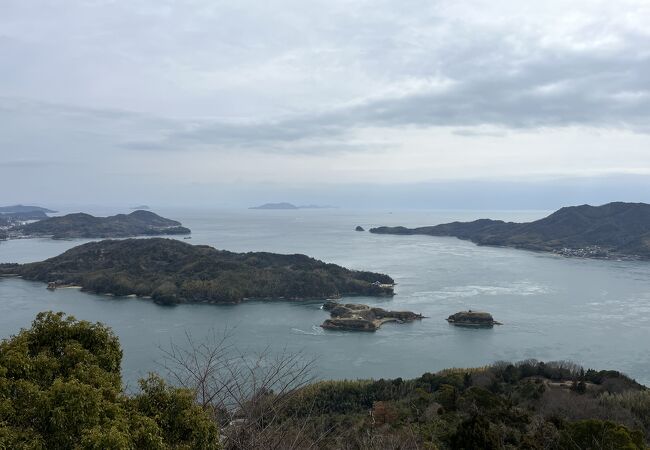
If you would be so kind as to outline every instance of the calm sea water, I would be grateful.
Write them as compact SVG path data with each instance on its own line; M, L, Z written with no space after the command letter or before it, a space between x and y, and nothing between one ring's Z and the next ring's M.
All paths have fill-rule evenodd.
M117 332L124 350L124 375L129 384L158 367L161 356L160 346L182 341L187 331L197 340L228 327L234 334L234 341L241 350L253 352L267 347L300 351L317 359L317 375L323 378L411 377L448 367L478 366L498 360L519 360L529 358L544 360L570 359L591 368L612 368L624 371L646 385L650 383L650 263L582 260L510 249L480 247L454 238L376 235L354 231L354 226L401 225L414 226L487 217L509 220L533 220L547 214L539 211L355 212L340 210L260 211L202 211L158 209L159 214L180 220L193 230L192 240L185 241L235 251L268 251L284 253L302 253L351 268L389 273L398 283L393 299L355 298L351 301L422 313L429 318L406 325L388 324L373 334L324 331L318 326L329 315L320 309L321 302L254 302L231 306L203 305L158 306L147 300L98 296L69 289L46 291L44 284L15 279L0 279L0 335L6 337L29 325L37 312L47 310L63 311L82 319L105 322ZM40 261L86 241L57 241L38 239L0 243L0 262ZM451 314L467 308L490 311L504 325L490 329L467 329L450 326L444 319Z

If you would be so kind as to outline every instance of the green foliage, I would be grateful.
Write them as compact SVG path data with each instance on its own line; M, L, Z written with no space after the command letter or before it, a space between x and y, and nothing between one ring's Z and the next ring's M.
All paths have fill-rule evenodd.
M23 330L17 335L0 343L0 448L33 449L117 449L218 448L218 433L215 425L201 408L195 405L190 392L169 387L157 378L142 383L142 393L131 399L122 392L120 372L122 353L117 339L110 329L102 325L76 320L61 313L39 313L30 329Z
M650 428L650 395L646 389L618 372L584 371L573 363L525 361L517 364L499 363L479 369L457 369L425 374L414 380L392 379L318 382L290 392L263 391L264 404L272 405L273 414L256 423L277 425L277 435L259 435L262 449L270 438L278 448L288 448L292 442L310 442L317 448L528 449L532 450L645 449L644 432ZM193 392L171 387L155 374L140 382L140 393L128 397L122 390L120 371L121 351L117 338L107 327L52 313L40 313L30 329L0 343L0 449L220 449L220 441L215 419L217 410L207 411L196 404ZM226 448L239 448L230 437L252 432L245 419L235 428L228 427ZM618 417L616 421L602 421L603 410L606 418Z
M329 434L320 448L370 448L366 442L401 442L400 446L387 448L486 449L585 449L642 448L644 433L635 429L647 422L650 398L644 388L618 372L586 372L571 362L549 362L525 361L520 363L499 363L480 369L457 369L425 374L413 380L333 381L315 383L300 390L284 414L292 420L304 418L312 435ZM591 422L570 422L569 417L591 417L598 420L598 414L615 412L625 423L614 423L595 420ZM607 387L613 382L627 390L623 393L610 394ZM597 440L606 444L602 447L588 447L585 443ZM566 446L573 438L581 447ZM554 404L556 409L544 410ZM585 389L577 388L581 382Z
M348 414L368 411L378 401L398 400L413 388L413 382L406 384L400 378L392 380L365 381L361 380L353 381L325 381L313 384L301 390L300 395L295 397L291 403L290 410L299 414L307 414L309 410L315 410L325 414Z
M609 421L595 420L584 420L568 424L561 434L560 442L561 448L568 450L597 450L606 449L629 450L644 450L646 447L643 440L643 434L639 431L632 431L626 427Z
M214 423L196 403L192 391L172 389L159 377L152 375L148 378L140 381L142 393L130 400L135 410L150 418L154 418L161 431L164 442L185 442L188 447L201 449L218 448L215 444L218 440L218 436Z
M641 423L646 429L650 429L650 390L635 391L637 390L613 394L607 392L601 395L599 399L602 404L609 409L622 408L631 412Z
M455 433L451 436L449 441L451 448L459 450L472 450L476 449L491 450L495 450L503 448L499 434L492 423L483 417L478 415L474 415L461 423Z

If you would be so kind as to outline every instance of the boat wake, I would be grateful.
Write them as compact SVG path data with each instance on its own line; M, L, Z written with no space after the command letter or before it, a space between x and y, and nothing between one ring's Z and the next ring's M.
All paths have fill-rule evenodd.
M308 335L318 336L324 334L324 330L320 327L315 325L313 325L311 331L307 331L296 328L292 328L291 331L293 334Z

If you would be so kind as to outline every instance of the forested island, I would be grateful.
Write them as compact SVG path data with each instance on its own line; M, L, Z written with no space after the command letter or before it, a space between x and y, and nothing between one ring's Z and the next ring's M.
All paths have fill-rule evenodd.
M562 208L546 218L527 223L504 222L499 220L481 219L471 222L456 222L432 226L414 228L396 227L379 227L370 229L371 233L384 234L448 236L469 240L479 245L502 246L541 251L547 251L569 256L600 258L613 258L628 257L644 259L650 259L650 205L643 203L630 203L617 202L598 206L586 205Z
M244 358L233 358L227 343L198 343L179 354L170 352L163 361L175 386L154 373L140 382L140 391L126 390L120 375L122 352L117 336L105 325L76 320L61 313L40 313L30 328L0 342L0 449L62 448L107 449L119 448L237 450L296 449L348 449L371 450L460 449L599 450L612 449L647 450L650 430L650 390L616 370L585 370L574 363L526 361L517 363L501 362L478 368L459 368L427 373L413 379L380 379L313 382L310 364L293 355L276 355L251 362Z
M180 222L162 217L152 212L142 210L138 210L128 214L121 214L105 217L97 217L84 213L75 213L57 217L48 218L31 223L16 226L8 230L10 237L51 237L56 239L79 238L119 238L139 236L166 235L182 235L191 233L190 229L183 227Z
M304 255L285 255L261 252L239 253L218 250L208 246L188 244L177 240L160 238L109 240L88 243L75 247L56 257L40 262L18 265L0 265L0 274L15 274L27 279L51 283L51 287L74 285L91 292L121 296L133 295L153 298L156 302L170 304L192 302L223 303L236 303L248 299L323 299L359 295L382 296L393 295L393 280L387 275L369 272L350 270L334 264L328 264Z

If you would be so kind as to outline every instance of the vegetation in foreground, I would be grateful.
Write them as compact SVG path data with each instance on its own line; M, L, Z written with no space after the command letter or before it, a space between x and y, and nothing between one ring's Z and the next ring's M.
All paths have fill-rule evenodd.
M29 330L25 330L0 344L0 449L219 449L218 428L209 415L195 403L193 391L171 387L154 375L140 382L141 393L129 397L124 393L120 373L122 353L117 337L104 325L75 320L60 313L40 313Z
M105 326L76 320L60 313L40 313L30 329L0 343L0 448L25 449L51 448L108 449L148 448L191 449L208 448L243 449L550 449L565 450L646 449L650 422L650 391L619 372L584 370L573 363L526 361L514 364L502 363L475 369L451 369L411 379L312 382L310 371L313 362L286 353L270 357L233 354L226 335L199 344L188 337L188 341L165 350L162 366L177 387L171 387L154 374L142 382L139 394L125 395L119 376L121 352L116 336Z
M321 299L352 295L393 295L392 287L377 286L375 282L392 284L393 280L386 275L369 272L353 271L334 264L328 264L303 255L284 255L269 253L236 253L217 250L208 246L191 245L177 240L158 238L145 239L111 240L83 244L45 261L17 266L5 265L0 268L0 273L14 273L30 280L80 286L88 291L123 296L129 295L150 296L157 302L169 304L187 302L233 303L248 299L295 299L316 298Z

